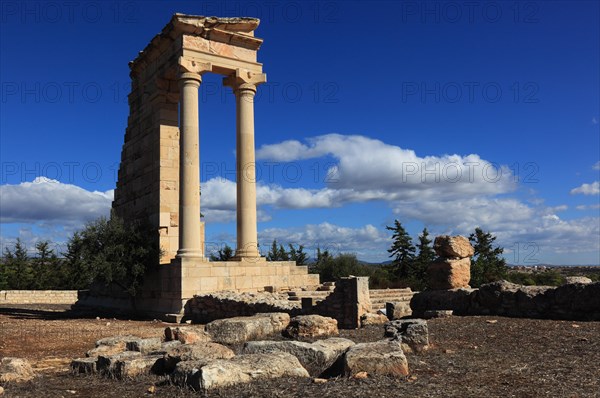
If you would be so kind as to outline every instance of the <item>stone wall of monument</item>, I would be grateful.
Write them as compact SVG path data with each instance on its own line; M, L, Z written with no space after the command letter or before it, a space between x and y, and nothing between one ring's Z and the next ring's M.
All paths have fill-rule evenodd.
M321 301L315 305L308 304L309 300L303 299L302 309L304 313L309 313L316 314L333 318L338 321L338 327L346 329L354 329L360 327L360 319L363 314L371 311L371 304L368 283L368 277L348 277L339 279L336 283L335 289L325 300Z
M64 304L73 305L78 299L78 290L2 290L0 293L0 305L9 304Z
M493 315L529 318L579 320L600 321L600 282L587 284L579 283L566 284L558 287L542 286L523 286L504 281L500 281L484 285L477 289L428 290L415 294L411 301L411 306L414 316L423 316L426 310L452 310L455 315Z

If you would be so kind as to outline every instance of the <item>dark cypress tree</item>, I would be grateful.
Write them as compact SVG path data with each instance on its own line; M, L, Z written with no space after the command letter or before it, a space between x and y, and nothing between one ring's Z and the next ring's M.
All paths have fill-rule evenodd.
M387 230L394 231L392 236L393 242L391 248L387 250L390 254L390 257L394 258L392 265L397 276L402 279L410 277L410 271L414 258L415 248L409 235L398 220L394 220L394 227L386 226Z
M479 226L473 234L469 235L469 239L472 243L475 251L471 266L471 286L477 287L482 284L495 281L506 278L507 272L505 259L501 257L504 249L500 247L494 247L495 236L488 232L484 232Z

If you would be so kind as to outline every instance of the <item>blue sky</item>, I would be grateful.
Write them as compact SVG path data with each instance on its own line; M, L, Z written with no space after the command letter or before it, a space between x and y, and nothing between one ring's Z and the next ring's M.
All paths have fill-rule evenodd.
M105 1L43 2L3 1L0 5L0 165L0 242L3 246L20 237L30 245L43 238L59 244L88 221L109 212L128 113L128 64L176 12L203 15L260 17L261 23L255 34L265 40L258 54L269 81L260 87L254 108L258 167L259 239L264 247L274 240L304 244L311 255L317 245L339 252L353 252L366 261L385 261L391 237L384 228L398 218L415 238L426 225L433 234L469 234L477 225L496 234L510 263L600 264L600 28L600 4L593 1L487 2L389 2L159 1L129 2ZM235 242L235 113L233 93L221 86L221 76L206 75L201 87L200 115L203 212L206 216L208 248Z

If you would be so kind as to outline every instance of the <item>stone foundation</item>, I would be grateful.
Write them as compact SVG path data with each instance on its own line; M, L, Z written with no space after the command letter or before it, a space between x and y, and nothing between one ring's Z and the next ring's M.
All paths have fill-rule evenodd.
M79 292L76 290L5 290L7 291L2 290L0 293L0 305L5 304L60 304L71 305L77 302Z

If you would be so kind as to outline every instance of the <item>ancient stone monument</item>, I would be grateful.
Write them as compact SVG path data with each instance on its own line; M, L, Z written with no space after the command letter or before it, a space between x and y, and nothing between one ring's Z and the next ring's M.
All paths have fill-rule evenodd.
M268 262L259 254L257 235L254 126L254 98L258 85L267 81L261 63L257 63L257 52L263 41L253 35L260 21L254 18L222 18L175 14L166 26L130 64L132 85L129 101L130 110L113 205L114 212L126 221L148 219L156 228L160 245L166 253L156 271L147 276L141 295L135 299L135 310L163 314L181 312L187 300L198 294L223 290L246 291L261 291L268 287L284 289L319 285L318 275L309 275L306 267L296 266L295 262ZM204 73L216 73L224 76L223 84L232 88L236 101L237 244L234 261L210 263L206 258L204 228L200 214L200 181L198 92ZM112 299L113 306L121 306L124 302Z

